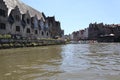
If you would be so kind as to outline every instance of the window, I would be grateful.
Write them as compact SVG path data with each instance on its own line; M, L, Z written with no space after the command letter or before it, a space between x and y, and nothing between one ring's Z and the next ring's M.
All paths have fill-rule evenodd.
M0 9L0 16L6 17L4 16L7 16L5 14L5 10Z
M26 32L29 33L30 33L30 29L28 27Z
M43 37L44 33L42 30L42 35Z
M17 21L20 21L20 19L19 15L16 15L15 17Z
M20 32L20 26L16 26L16 31L19 32Z
M38 32L39 31L35 30L35 34L38 34Z
M49 35L48 31L47 33L47 37Z
M30 19L27 19L27 23L30 24Z
M0 29L5 30L6 29L6 25L4 23L0 23Z

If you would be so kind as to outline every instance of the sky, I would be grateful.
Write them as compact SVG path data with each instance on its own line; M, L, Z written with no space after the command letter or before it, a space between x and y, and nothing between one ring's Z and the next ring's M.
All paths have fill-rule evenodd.
M88 27L90 23L95 23L95 22L99 23L103 22L105 24L120 24L120 0L22 0L23 2L37 10L41 12L45 12L43 13L47 16L55 16L55 18L56 20L61 22L61 27L65 32L65 34L70 34L74 31L77 31Z

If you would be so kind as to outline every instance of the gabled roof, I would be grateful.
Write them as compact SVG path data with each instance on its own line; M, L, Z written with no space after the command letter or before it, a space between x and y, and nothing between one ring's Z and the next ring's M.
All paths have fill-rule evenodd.
M52 17L47 16L49 17L45 18L51 21L55 21L55 17L54 16Z
M15 8L17 5L19 9L21 13L21 14L25 14L28 10L29 12L31 17L34 17L36 14L38 18L39 19L43 18L43 20L45 20L42 14L42 13L38 11L27 5L19 0L3 0L5 3L8 9L8 16L10 14L11 10Z

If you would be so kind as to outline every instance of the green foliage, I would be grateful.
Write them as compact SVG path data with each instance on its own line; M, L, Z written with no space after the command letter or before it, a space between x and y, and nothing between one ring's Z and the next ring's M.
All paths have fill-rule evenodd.
M5 35L0 34L0 39L10 39L11 37L11 35L9 34L3 34Z
M0 33L0 39L3 38L3 37Z

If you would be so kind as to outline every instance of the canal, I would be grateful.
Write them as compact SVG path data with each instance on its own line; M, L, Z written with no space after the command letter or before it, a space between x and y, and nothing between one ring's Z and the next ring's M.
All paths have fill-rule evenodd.
M96 43L94 44L75 44L59 45L49 46L45 46L30 48L24 48L8 49L0 50L0 80L120 80L120 44L118 43Z

